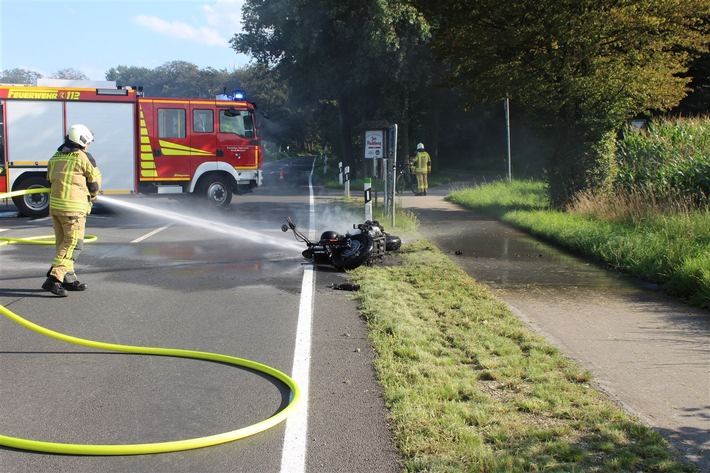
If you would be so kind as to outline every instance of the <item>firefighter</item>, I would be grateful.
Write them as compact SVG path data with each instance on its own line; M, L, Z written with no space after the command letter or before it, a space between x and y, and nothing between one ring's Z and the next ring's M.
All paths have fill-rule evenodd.
M416 195L427 195L428 187L428 175L431 171L431 160L430 155L426 151L423 143L418 143L416 149L416 155L412 158L414 163L414 169L417 179L419 192Z
M67 296L67 291L85 291L88 285L78 281L74 268L74 264L82 249L85 229L86 217L90 212L101 185L101 174L94 159L86 150L94 139L93 132L85 125L77 124L70 127L63 143L49 161L47 167L47 179L51 184L50 201L50 214L53 220L56 253L42 289L63 297Z

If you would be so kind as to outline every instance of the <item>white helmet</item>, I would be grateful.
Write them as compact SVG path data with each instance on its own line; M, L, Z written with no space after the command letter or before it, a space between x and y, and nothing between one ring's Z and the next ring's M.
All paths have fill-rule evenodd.
M418 143L416 147L417 150L424 150L425 148L423 143Z
M70 127L68 131L67 136L68 140L73 142L77 144L82 147L87 147L94 139L93 132L89 128L84 125L79 124L75 124Z

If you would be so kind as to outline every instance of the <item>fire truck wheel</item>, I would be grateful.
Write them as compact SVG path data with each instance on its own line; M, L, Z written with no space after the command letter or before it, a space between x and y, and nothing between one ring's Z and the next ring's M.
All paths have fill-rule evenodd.
M49 193L31 193L13 197L13 202L22 214L30 218L37 218L46 217L49 213ZM24 179L16 185L14 190L23 190L43 188L49 188L50 185L44 176L31 176Z
M216 208L223 209L228 207L232 200L233 192L226 179L217 176L209 178L203 185L201 193L206 197L209 204Z

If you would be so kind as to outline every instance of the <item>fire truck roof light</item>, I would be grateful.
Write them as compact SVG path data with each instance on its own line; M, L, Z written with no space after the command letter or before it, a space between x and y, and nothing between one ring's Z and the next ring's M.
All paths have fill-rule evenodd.
M128 94L128 90L124 89L96 89L96 94L99 95L120 96L127 96Z
M245 91L241 90L236 90L233 92L232 99L235 101L242 101L246 99L246 95Z

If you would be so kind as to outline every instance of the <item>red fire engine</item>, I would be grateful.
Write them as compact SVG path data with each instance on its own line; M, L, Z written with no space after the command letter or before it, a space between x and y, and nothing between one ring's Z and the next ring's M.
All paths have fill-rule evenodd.
M228 206L234 194L242 194L261 184L263 157L255 117L255 104L245 101L243 94L236 92L230 97L222 94L213 99L146 98L139 89L118 87L112 82L85 82L49 81L38 81L38 85L0 85L0 193L48 186L46 179L46 163L64 139L67 130L72 124L79 123L88 126L96 136L89 150L96 160L103 177L102 194L193 194L201 196L212 205L219 208ZM49 194L38 193L13 197L13 201L22 213L31 217L48 215Z

